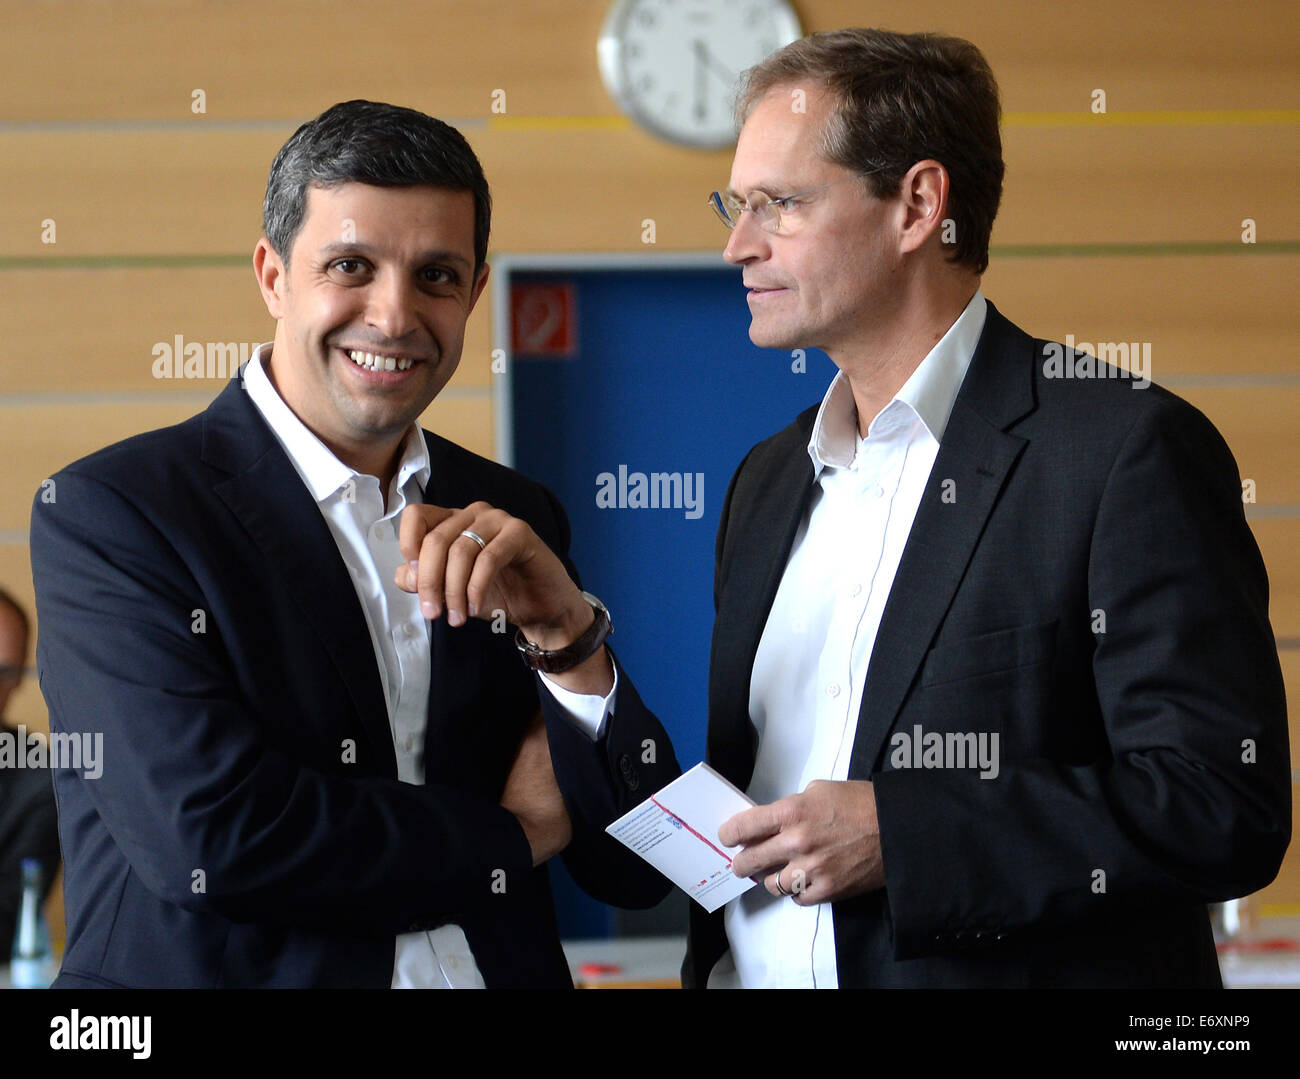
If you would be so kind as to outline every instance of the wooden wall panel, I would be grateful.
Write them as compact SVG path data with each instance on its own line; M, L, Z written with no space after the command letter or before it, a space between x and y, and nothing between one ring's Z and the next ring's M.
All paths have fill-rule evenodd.
M52 0L3 0L0 11L8 30L0 46L7 84L7 112L23 120L56 121L124 116L163 121L189 112L191 91L199 86L208 92L209 115L266 118L310 115L327 96L384 96L451 115L477 115L488 110L492 89L504 87L520 113L613 116L617 111L604 94L594 64L595 42L609 4L600 0L392 0L359 6L346 0L226 0L220 4L197 0ZM1103 0L1085 5L1045 5L1035 0L1006 0L995 7L973 6L963 0L917 0L902 10L866 0L794 0L807 31L871 23L899 30L932 29L968 37L984 49L998 75L1007 109L1075 110L1095 87L1107 88L1112 109L1253 108L1274 106L1295 91L1297 26L1293 6L1283 0L1227 6L1213 0Z
M1295 312L1300 309L1300 254L1267 255L1245 248L1232 255L1170 255L1118 257L1037 257L995 253L982 288L1004 314L1040 338L1063 341L1068 333L1078 341L1136 341L1152 343L1153 378L1177 388L1176 376L1197 375L1229 376L1275 374L1300 380L1300 333Z
M7 163L2 184L8 206L0 219L0 249L4 254L47 257L198 254L249 255L260 234L261 206L269 166L277 150L293 130L291 123L270 131L247 132L217 127L203 129L198 118L182 128L159 131L109 127L71 130L47 127L0 129L0 154ZM56 243L42 240L47 218L56 224Z
M490 393L474 391L463 394L442 394L420 418L423 426L478 454L489 458L493 456L492 421L492 403Z
M11 395L145 391L217 392L219 380L161 380L154 378L155 345L166 344L173 353L177 334L187 343L233 343L252 347L272 336L275 324L263 305L252 273L251 249L245 265L221 267L71 268L0 273L8 301L0 309L0 335L12 361L0 365L0 402Z
M6 423L0 431L0 456L12 463L0 473L0 530L24 530L28 527L33 500L44 480L65 465L104 446L140 432L177 423L202 409L213 394L209 392L182 398L180 394L132 404L129 410L112 403L71 406L49 403L22 408L22 424ZM1 415L12 416L15 410L6 409Z
M1260 240L1293 240L1300 232L1300 208L1277 197L1282 190L1293 187L1300 131L1295 125L1235 126L1228 123L1180 126L1076 126L1006 129L1003 142L1007 168L1003 203L994 232L995 242L1006 244L1177 242L1241 242L1243 218L1255 219Z
M1299 125L1273 127L1239 126L1010 129L1006 137L1007 181L993 240L1002 245L1241 243L1243 219L1254 219L1260 243L1293 240L1300 232L1300 204L1281 195L1294 187L1294 162L1300 154ZM8 164L0 185L9 206L0 218L0 251L7 255L45 258L216 253L235 258L251 251L260 233L261 203L270 162L294 126L290 122L270 132L205 128L198 122L164 130L0 130L0 155ZM721 228L705 204L710 191L728 184L731 156L670 147L634 129L515 127L489 121L484 129L466 128L495 193L493 249L513 251L643 250L643 220L656 222L656 250L690 250L722 246ZM57 243L42 242L46 220L55 221Z

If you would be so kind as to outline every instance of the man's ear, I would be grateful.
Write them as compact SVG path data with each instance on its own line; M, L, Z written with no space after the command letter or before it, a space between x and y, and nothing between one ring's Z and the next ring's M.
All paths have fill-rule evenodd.
M283 317L284 291L287 284L287 272L283 262L266 237L262 237L256 245L253 256L253 265L259 288L268 311L273 318L278 320Z
M471 314L486 285L490 271L490 266L485 262L472 286L469 303L466 314Z
M927 159L913 165L901 180L899 195L903 208L903 215L900 251L908 253L918 250L928 242L931 236L940 231L948 211L950 180L946 168L938 161Z

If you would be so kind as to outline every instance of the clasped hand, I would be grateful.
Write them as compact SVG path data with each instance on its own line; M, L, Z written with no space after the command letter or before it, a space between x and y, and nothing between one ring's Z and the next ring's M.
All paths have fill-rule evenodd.
M452 627L464 626L468 616L490 620L498 610L542 649L564 648L592 621L592 611L557 557L525 522L482 501L461 509L449 509L427 504L408 505L401 518L398 542L405 562L396 572L395 582L402 590L419 593L423 615L431 621L445 613ZM482 546L465 532L473 532L484 540Z
M469 616L491 621L499 611L540 647L551 650L568 646L591 624L594 614L558 558L526 523L481 501L459 510L424 504L407 506L400 521L399 542L404 562L394 574L397 587L419 594L423 615L432 621L445 613L451 627L463 626ZM565 850L572 837L571 822L555 778L545 726L539 713L532 718L522 738L504 786L500 805L516 816L529 843L534 866ZM608 660L601 653L557 679L577 692L606 693L613 680ZM484 544L465 534L473 531Z

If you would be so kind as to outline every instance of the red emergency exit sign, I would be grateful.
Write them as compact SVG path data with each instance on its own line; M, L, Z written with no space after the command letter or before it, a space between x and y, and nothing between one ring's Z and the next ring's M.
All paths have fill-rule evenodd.
M512 354L517 357L573 357L576 353L576 296L573 284L514 284L511 289L511 326Z

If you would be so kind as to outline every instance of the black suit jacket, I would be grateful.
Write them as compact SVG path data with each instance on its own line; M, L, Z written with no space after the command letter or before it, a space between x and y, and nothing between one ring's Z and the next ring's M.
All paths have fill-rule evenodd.
M1244 516L1238 468L1222 439L1200 412L1155 385L1138 390L1129 379L1046 378L1043 347L989 307L985 328L958 395L886 605L869 666L848 776L875 782L886 886L832 905L841 986L1219 985L1219 974L1205 904L1254 891L1273 879L1290 836L1290 785L1285 704L1275 642L1267 619L1267 576ZM732 480L718 533L708 741L709 760L743 790L753 774L757 737L747 711L755 652L813 484L807 448L816 408L750 452ZM974 769L895 768L891 734L922 732L999 734L1000 773L982 780ZM693 910L684 982L701 986L726 945L721 918Z
M236 378L199 417L114 445L59 472L34 505L31 542L39 618L38 667L53 730L103 733L102 777L56 772L69 936L59 985L192 986L389 986L396 934L453 922L462 926L488 986L569 986L545 869L532 870L529 846L515 818L497 804L520 735L539 705L539 690L507 634L477 620L458 630L434 623L423 787L398 782L386 705L364 614L326 522L284 452ZM602 827L678 772L667 736L621 672L617 712L599 743L576 731L540 691L556 771L576 832L565 859L578 882L599 899L631 907L662 899L668 882L605 835ZM570 538L562 509L542 486L426 432L432 467L426 501L452 507L483 499L525 520L563 558ZM655 740L656 763L643 763L645 738Z

